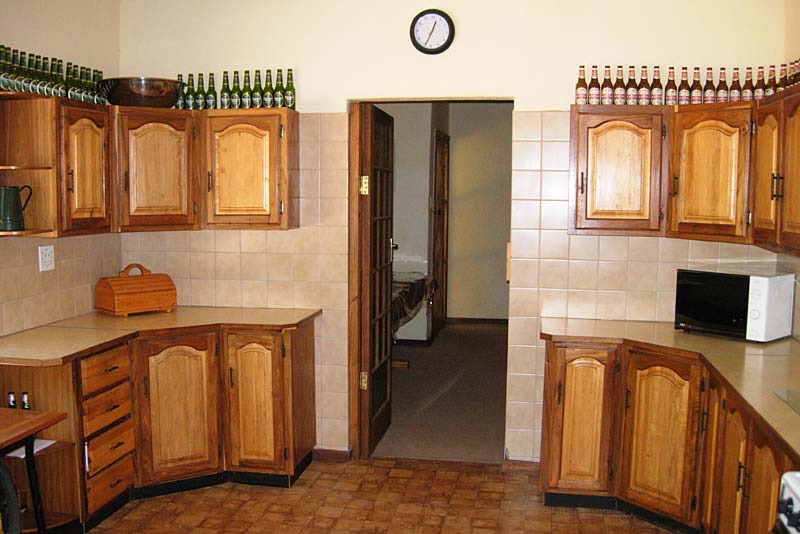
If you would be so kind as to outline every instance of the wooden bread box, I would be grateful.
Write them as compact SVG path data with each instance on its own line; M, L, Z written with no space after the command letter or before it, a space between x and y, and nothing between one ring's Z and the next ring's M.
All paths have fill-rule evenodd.
M177 305L177 294L176 287L172 279L167 274L154 274L142 265L134 263L129 265L115 277L100 278L95 288L95 309L111 315L126 317L130 314L157 311L173 311ZM142 274L131 277L130 272L137 267Z

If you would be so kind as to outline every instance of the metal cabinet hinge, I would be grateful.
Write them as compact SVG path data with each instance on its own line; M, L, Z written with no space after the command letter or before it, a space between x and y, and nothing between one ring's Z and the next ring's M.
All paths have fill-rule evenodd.
M279 128L279 135L282 139L284 136L284 126L282 123Z
M368 373L362 371L361 373L360 371L359 389L363 391L367 391L368 381Z
M283 201L280 201L279 204L279 214L283 214L285 211L285 205Z
M748 227L749 226L752 224L752 212L749 210L746 211L745 219L745 223Z
M666 125L662 125L662 128L661 133L662 139L666 139L667 135L667 129Z
M125 171L124 178L124 187L125 191L129 191L129 186L130 182L129 175L129 171Z
M285 358L286 356L286 348L285 344L282 344L281 351L282 353L282 357Z
M359 188L360 195L364 196L369 195L369 176L364 175L360 177L360 190Z
M754 120L751 120L750 123L750 132L751 136L755 134L756 130L756 124Z
M288 460L288 448L284 448L284 460Z
M195 202L193 202L193 214L195 214L196 215L198 211L197 203Z
M659 221L663 221L665 216L664 214L664 210L663 209L659 209Z
M704 392L706 389L706 384L705 377L701 377L700 382L700 392Z

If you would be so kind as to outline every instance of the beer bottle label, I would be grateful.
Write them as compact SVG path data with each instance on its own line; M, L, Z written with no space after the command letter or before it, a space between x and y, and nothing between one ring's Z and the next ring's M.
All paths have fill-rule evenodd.
M255 92L252 95L252 107L255 108L260 108L262 104L262 97L261 93Z
M241 98L239 94L235 93L234 92L231 96L230 107L233 109L237 109L241 107Z
M665 93L665 105L675 105L679 103L678 93L678 89L668 89Z
M767 96L771 96L775 94L775 90L772 88L769 87L765 90L764 95Z
M624 88L618 88L614 90L614 105L625 105L626 101L626 92Z
M650 90L646 88L640 88L638 92L638 105L650 105L651 95Z
M242 92L241 103L241 107L245 109L249 109L251 107L252 103L251 94L248 92L244 92L243 94Z
M293 107L294 105L294 93L291 91L286 91L284 95L285 105L288 107Z
M730 102L740 102L742 97L741 92L742 91L736 90L731 90L729 93L728 97Z
M206 109L215 109L216 107L216 100L214 95L212 94L207 94L206 97L206 101L205 105Z
M635 88L631 88L626 91L626 105L638 105L638 90Z
M602 89L601 94L601 104L606 105L610 105L614 103L614 93L613 88L607 87Z
M687 89L679 90L678 95L678 105L686 105L691 103L691 92Z
M269 108L273 107L274 103L273 95L271 92L267 92L263 94L263 107L268 108Z
M729 95L728 91L724 89L721 89L717 91L716 96L716 102L728 102L729 100Z
M230 107L230 95L227 93L223 93L220 98L220 105L222 109L229 109Z
M663 90L660 88L655 88L651 90L650 100L652 105L664 105L663 96Z
M179 96L176 103L176 108L179 109L184 109L184 100L183 98Z
M194 108L194 96L190 94L187 94L185 98L185 108L189 110L195 109Z
M753 100L753 91L749 89L743 89L741 93L741 101L745 102L749 102Z
M274 102L274 107L282 107L284 104L284 96L282 92L276 91L273 96Z
M690 94L690 103L693 104L702 104L703 102L703 94L702 90L696 89L697 90L692 90Z
M765 93L764 89L758 88L756 88L753 92L753 99L756 100L760 100L764 98L765 94Z
M713 88L708 90L704 91L703 98L703 103L715 103L716 99L716 92Z
M195 105L194 109L200 110L204 109L205 105L205 98L202 96L200 96L194 100L194 105Z
M582 105L588 103L588 93L586 87L580 87L576 89L575 100L575 104Z

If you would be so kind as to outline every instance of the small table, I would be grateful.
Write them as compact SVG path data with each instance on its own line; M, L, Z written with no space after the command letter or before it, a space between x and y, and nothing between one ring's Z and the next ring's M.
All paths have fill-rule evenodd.
M0 454L4 455L24 444L26 459L26 467L38 533L42 534L46 532L43 507L39 490L38 480L34 458L34 439L36 433L53 425L66 418L66 413L47 411L0 408Z

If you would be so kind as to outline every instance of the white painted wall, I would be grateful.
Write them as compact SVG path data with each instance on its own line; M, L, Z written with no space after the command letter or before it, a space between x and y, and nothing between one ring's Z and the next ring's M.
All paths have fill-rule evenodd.
M800 31L797 30L800 28L800 0L785 0L785 15L784 19L785 29L785 57L786 61L791 61L800 58Z
M103 70L105 78L118 75L120 55L120 0L74 0L64 1L42 0L0 0L0 42L10 47L50 57L55 57L82 65Z
M461 103L450 105L450 170L447 317L462 318L487 318L506 319L508 315L508 286L506 282L506 246L510 232L511 190L512 104Z
M575 0L569 3L522 0L499 0L490 5L478 0L440 0L435 6L450 12L457 29L452 49L438 56L421 55L409 42L409 25L414 15L431 5L428 0L340 0L332 3L315 0L239 0L223 3L213 0L121 0L120 71L126 75L174 76L179 72L288 67L295 67L299 111L345 111L349 99L407 97L513 97L517 110L565 109L571 102L578 64L643 64L721 66L768 64L780 61L786 54L784 15L787 0L672 0L668 2L634 3L629 0ZM92 30L66 34L98 46L91 35L106 24L105 17L91 17ZM75 17L62 17L65 24Z

